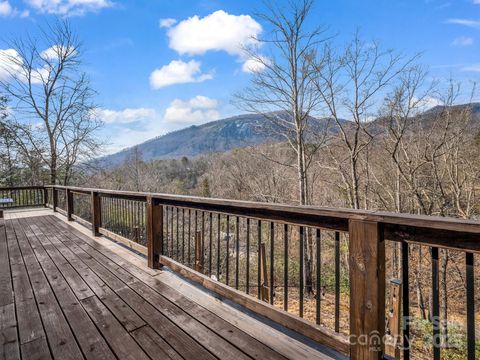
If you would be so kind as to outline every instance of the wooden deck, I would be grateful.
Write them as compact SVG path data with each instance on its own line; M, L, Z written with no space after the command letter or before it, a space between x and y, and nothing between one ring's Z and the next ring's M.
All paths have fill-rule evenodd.
M322 359L341 358L338 354L230 303L222 301L198 286L192 284L167 269L161 271L148 268L145 259L104 238L93 238L77 224L72 225L46 210L7 213L5 220L0 219L0 359L136 359L249 359Z

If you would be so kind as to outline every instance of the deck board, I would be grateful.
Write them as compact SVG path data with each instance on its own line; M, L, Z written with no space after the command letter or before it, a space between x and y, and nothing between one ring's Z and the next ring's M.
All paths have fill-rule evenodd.
M147 268L143 260L103 239L95 239L53 215L43 213L33 217L26 212L13 214L0 223L0 359L49 359L155 359L260 359L332 359L331 355L302 343L226 304L217 305L218 300L206 293L196 292L190 297L188 285L178 287L170 275L162 276L164 272ZM247 325L240 325L243 318Z

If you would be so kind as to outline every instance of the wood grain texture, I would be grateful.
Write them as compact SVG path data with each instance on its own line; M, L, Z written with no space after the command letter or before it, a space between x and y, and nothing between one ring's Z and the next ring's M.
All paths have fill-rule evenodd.
M349 256L350 278L350 333L352 334L350 350L350 358L355 360L380 359L383 351L383 342L381 338L385 332L385 245L381 225L375 222L359 220L350 220L349 231Z

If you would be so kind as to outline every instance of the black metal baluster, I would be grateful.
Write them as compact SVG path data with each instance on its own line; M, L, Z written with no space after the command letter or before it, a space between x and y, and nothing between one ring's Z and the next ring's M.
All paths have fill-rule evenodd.
M321 234L320 229L317 228L316 231L316 324L320 324L321 318Z
M179 260L179 209L177 206L176 211L176 255L175 257L178 262Z
M217 215L217 280L220 281L220 261L221 257L220 253L221 243L221 238L220 240L221 234L220 235L221 229L221 215L219 212Z
M170 218L171 224L171 233L170 250L171 257L173 260L174 256L174 208L172 205L171 210L171 214Z
M212 252L213 232L213 215L211 211L209 214L209 276L213 275L212 274Z
M190 266L191 262L191 209L189 209L188 212L188 255L187 253L188 266Z
M170 224L170 207L166 206L165 207L165 252L166 256L170 257L170 254L168 250L170 248L168 247L170 236L170 229L168 225Z
M288 251L289 247L288 242L288 224L284 224L284 301L283 299L284 305L284 310L288 312L288 292L289 288L288 277L288 267L289 255Z
M226 217L227 236L226 234L226 283L227 287L229 284L229 280L230 276L229 272L230 272L229 266L230 248L230 224L229 219L230 221L230 217L228 214Z
M439 249L435 247L431 247L431 252L432 264L431 262L432 270L432 315L433 337L433 354L434 360L440 360L440 330L439 307L439 269L438 265L439 255Z
M335 324L334 329L335 327L335 332L339 332L340 310L340 233L335 231Z
M403 315L402 319L403 331L403 360L409 360L410 356L410 316L409 293L409 246L407 242L402 242L402 248L401 246L402 254L402 311Z
M192 265L194 268L197 260L196 256L197 252L197 239L196 241L198 234L198 213L196 209L194 212L195 216L194 229L194 262Z
M474 253L465 253L466 269L466 284L467 302L466 306L467 310L467 360L475 360L475 343L476 339L475 334L475 308L474 277Z
M186 263L185 262L185 208L182 208L182 264Z
M304 306L304 227L300 225L299 234L300 238L299 253L299 281L300 279L299 288L299 316L303 318Z
M205 261L204 263L205 257L205 213L206 212L202 211L201 224L201 238L200 236L201 249L200 253L202 256L201 263L202 269L202 273L205 273Z
M257 236L258 244L257 249L258 253L257 262L257 277L258 299L261 299L261 249L261 237L262 239L261 232L261 222L262 221L258 220L257 225Z
M251 219L247 218L246 223L246 272L246 294L249 294L250 280L250 220Z
M235 242L236 254L236 258L235 277L235 287L238 291L239 285L239 218L237 215L236 220L235 230L236 236Z
M273 305L274 301L274 234L275 236L274 227L274 223L270 221L270 294L269 299L271 304Z

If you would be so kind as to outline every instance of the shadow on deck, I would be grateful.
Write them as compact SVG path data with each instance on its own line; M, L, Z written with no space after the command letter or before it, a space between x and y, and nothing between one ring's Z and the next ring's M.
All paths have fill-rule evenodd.
M207 290L186 280L165 268L161 271L148 268L144 258L103 237L93 238L81 225L67 223L50 211L41 209L36 211L8 211L4 220L0 219L0 359L49 359L149 359L248 359L321 359L344 358L335 352L241 307L219 299Z

